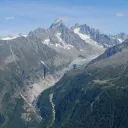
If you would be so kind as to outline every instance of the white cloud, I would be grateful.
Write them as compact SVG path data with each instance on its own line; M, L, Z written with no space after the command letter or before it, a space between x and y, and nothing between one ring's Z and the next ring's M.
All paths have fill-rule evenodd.
M11 17L5 17L4 19L8 21L10 20L14 20L16 18L13 16L9 16Z
M121 12L116 13L116 16L119 17L124 17L125 15L125 13Z

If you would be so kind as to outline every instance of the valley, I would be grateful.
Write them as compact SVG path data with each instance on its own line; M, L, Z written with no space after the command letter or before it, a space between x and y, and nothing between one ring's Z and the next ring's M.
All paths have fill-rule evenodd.
M109 107L114 105L114 109L110 110L115 112L115 104L110 103L108 94L111 96L114 103L118 100L112 95L111 88L117 97L118 96L117 92L119 88L119 96L125 97L121 90L127 89L127 86L120 86L120 82L125 82L127 85L127 63L128 59L127 57L128 47L126 34L112 35L103 34L103 33L96 29L92 28L85 24L82 25L76 24L70 28L66 26L61 19L56 19L48 29L40 28L34 30L28 33L28 35L22 35L0 38L0 90L1 94L0 101L0 127L3 128L25 128L23 127L44 128L84 128L84 127L91 128L99 128L100 126L104 127L112 127L112 122L105 117L110 116L113 120L115 119L113 114L107 115L105 113L101 116L99 107L103 113L104 107L108 112ZM110 106L106 107L106 99ZM105 104L101 105L103 101ZM104 122L107 120L108 124ZM101 123L103 120L104 124Z

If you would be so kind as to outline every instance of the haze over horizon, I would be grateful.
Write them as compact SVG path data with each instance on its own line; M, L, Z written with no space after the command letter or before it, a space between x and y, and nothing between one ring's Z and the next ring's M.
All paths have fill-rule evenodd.
M35 29L39 27L44 28L48 28L56 18L60 18L64 20L66 25L70 27L77 23L82 24L86 24L92 27L100 30L101 32L111 34L117 34L123 32L128 33L127 27L128 27L127 23L128 21L128 13L127 9L128 1L122 0L115 0L111 1L111 0L106 1L98 0L97 1L93 0L87 1L89 0L75 0L71 1L65 0L66 1L54 0L46 0L48 1L40 0L17 0L19 1L14 0L8 1L10 0L6 0L4 1L0 1L0 16L1 14L0 21L1 26L0 29L0 36L14 35L20 33L26 34L30 31Z

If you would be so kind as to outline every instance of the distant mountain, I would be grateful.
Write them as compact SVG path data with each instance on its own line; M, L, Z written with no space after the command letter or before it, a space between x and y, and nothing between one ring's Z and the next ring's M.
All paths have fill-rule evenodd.
M77 54L81 54L80 51L81 53L86 55L87 58L88 54L90 56L98 55L102 53L105 49L101 46L97 46L97 48L94 42L94 45L93 45L89 43L85 40L81 39L76 33L67 27L65 25L62 20L57 19L50 27L49 29L42 29L40 28L34 31L29 33L29 35L33 35L41 39L43 43L47 45L49 47L54 49L58 51L60 48L67 49L68 49L68 53L70 50L70 54L67 55L70 55L71 53L72 50L74 52L72 52L75 56L76 52ZM60 50L61 52L63 51L61 50Z
M110 35L111 38L119 40L120 44L121 43L127 39L128 39L128 35L124 33L120 33L116 35Z
M88 39L90 39L94 41L98 44L103 46L107 48L111 47L117 44L122 43L126 38L127 40L128 35L124 34L120 34L115 36L111 36L104 34L98 30L90 27L88 25L84 24L85 25L80 25L77 23L78 24L74 24L76 25L71 28L75 33L77 33L82 39L82 37Z
M95 59L90 62L93 63L97 61L106 59L112 56L118 54L116 53L122 54L123 51L128 50L128 40L126 40L121 44L115 45L115 46L108 49L101 55L99 56ZM123 58L127 56L125 54ZM116 63L118 64L118 59ZM120 59L119 62L121 59L120 57Z

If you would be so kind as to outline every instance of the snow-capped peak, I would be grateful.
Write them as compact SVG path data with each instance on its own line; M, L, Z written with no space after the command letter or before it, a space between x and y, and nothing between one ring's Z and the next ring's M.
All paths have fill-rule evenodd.
M13 36L15 37L2 37L1 40L12 40L18 38L18 36Z
M62 19L58 18L52 23L55 24L59 24L63 23Z
M76 23L74 27L79 27L80 26L79 23Z
M11 40L15 39L19 37L27 37L29 35L24 35L18 34L20 35L13 36L1 37L0 40Z
M58 29L59 32L61 28L62 31L64 29L68 29L68 28L65 24L66 20L65 22L65 19L59 19L59 18L55 20L49 28L50 29L54 29L52 30Z

